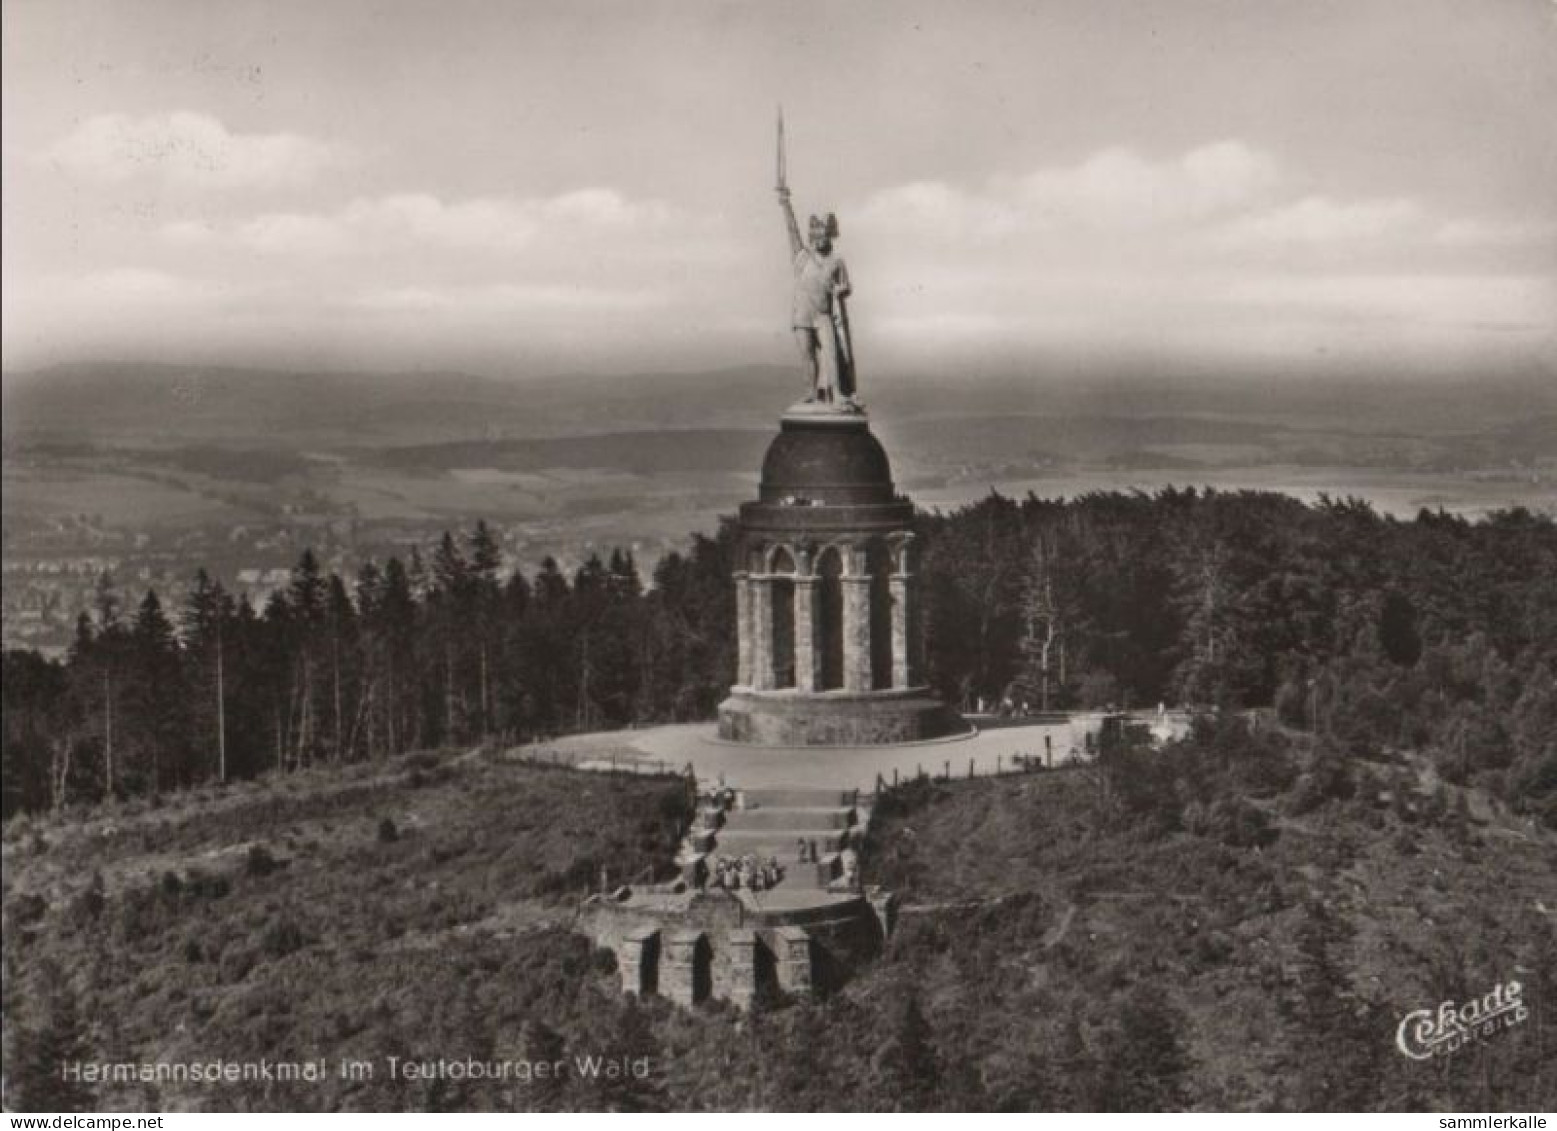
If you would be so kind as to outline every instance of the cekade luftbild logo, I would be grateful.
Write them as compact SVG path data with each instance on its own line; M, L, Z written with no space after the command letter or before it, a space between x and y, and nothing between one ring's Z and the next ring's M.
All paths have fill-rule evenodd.
M1529 1010L1523 999L1523 987L1517 980L1497 985L1483 997L1460 1004L1451 1000L1442 1002L1437 1008L1414 1011L1403 1018L1397 1030L1396 1046L1403 1055L1416 1060L1423 1060L1452 1053L1474 1041L1492 1036L1528 1019Z

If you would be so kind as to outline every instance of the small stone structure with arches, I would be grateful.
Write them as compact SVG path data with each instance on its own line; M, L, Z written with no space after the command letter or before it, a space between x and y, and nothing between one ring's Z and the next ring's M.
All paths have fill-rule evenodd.
M715 998L745 1008L760 1000L774 1002L824 995L842 985L859 965L877 954L894 927L897 903L892 893L862 885L854 857L869 821L869 810L856 791L786 788L739 790L715 787L698 794L698 819L683 844L675 880L623 886L591 896L581 907L581 924L599 945L615 952L622 990L637 995L658 995L689 1008ZM720 860L782 861L781 868L761 879L743 863L737 880L725 882L713 874Z

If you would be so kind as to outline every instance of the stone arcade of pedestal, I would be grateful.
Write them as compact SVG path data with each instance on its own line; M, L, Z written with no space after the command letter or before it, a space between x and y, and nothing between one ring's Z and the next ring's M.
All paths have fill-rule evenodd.
M920 614L914 566L913 504L893 486L889 460L864 415L802 405L787 411L764 459L759 498L740 507L740 565L735 574L738 645L738 680L719 711L719 737L728 741L775 747L862 746L921 740L949 732L958 722L923 684Z

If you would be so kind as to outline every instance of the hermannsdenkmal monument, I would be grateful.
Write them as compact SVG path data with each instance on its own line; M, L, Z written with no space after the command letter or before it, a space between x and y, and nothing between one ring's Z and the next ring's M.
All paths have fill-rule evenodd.
M786 182L782 122L780 117L777 194L788 234L794 283L790 322L803 362L806 395L785 412L763 463L758 499L740 507L738 567L734 575L739 665L731 695L719 708L719 735L727 741L777 747L863 746L924 740L958 729L961 722L924 686L920 612L914 565L913 503L894 486L887 452L870 430L867 412L858 397L855 357L846 304L852 288L847 268L835 245L840 231L836 215L810 216L804 243Z
M698 816L678 855L678 877L669 883L626 884L588 898L582 919L599 944L615 951L624 992L660 994L689 1007L712 996L744 1006L767 995L809 996L839 986L856 966L877 952L892 928L896 902L891 893L863 886L857 854L869 823L870 799L857 788L841 788L815 759L829 763L966 731L965 724L924 685L920 619L914 564L913 504L895 489L888 458L858 397L854 350L846 310L851 280L836 245L840 227L835 215L811 216L803 242L785 178L780 118L778 195L790 246L794 288L789 323L799 348L805 382L803 397L784 412L763 462L758 498L740 507L735 592L738 669L729 697L720 705L717 737L685 735L676 760L705 764L707 751L740 749L777 772L727 781L724 773L692 777Z
M851 278L836 248L841 226L831 213L810 218L804 243L785 179L780 121L778 197L790 245L793 289L789 323L800 351L803 395L784 412L763 460L758 497L739 508L733 588L738 652L734 684L718 711L718 725L674 724L559 739L575 763L590 768L685 768L697 815L678 852L676 878L645 883L642 877L605 878L580 909L583 928L616 956L623 991L664 996L684 1006L718 998L738 1005L829 993L878 952L895 927L895 894L864 883L860 860L876 798L900 777L952 776L953 759L971 775L1065 760L1095 748L1103 714L980 732L938 699L926 682L913 505L894 485L889 461L859 397L856 357L846 311Z

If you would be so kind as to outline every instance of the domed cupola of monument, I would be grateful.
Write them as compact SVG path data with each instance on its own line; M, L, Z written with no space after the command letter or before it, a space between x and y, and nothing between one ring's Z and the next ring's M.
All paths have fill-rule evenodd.
M836 417L826 423L790 417L782 421L781 430L770 444L763 464L760 493L762 503L777 503L790 500L813 506L889 504L896 498L888 456L877 438L871 433L864 418Z

